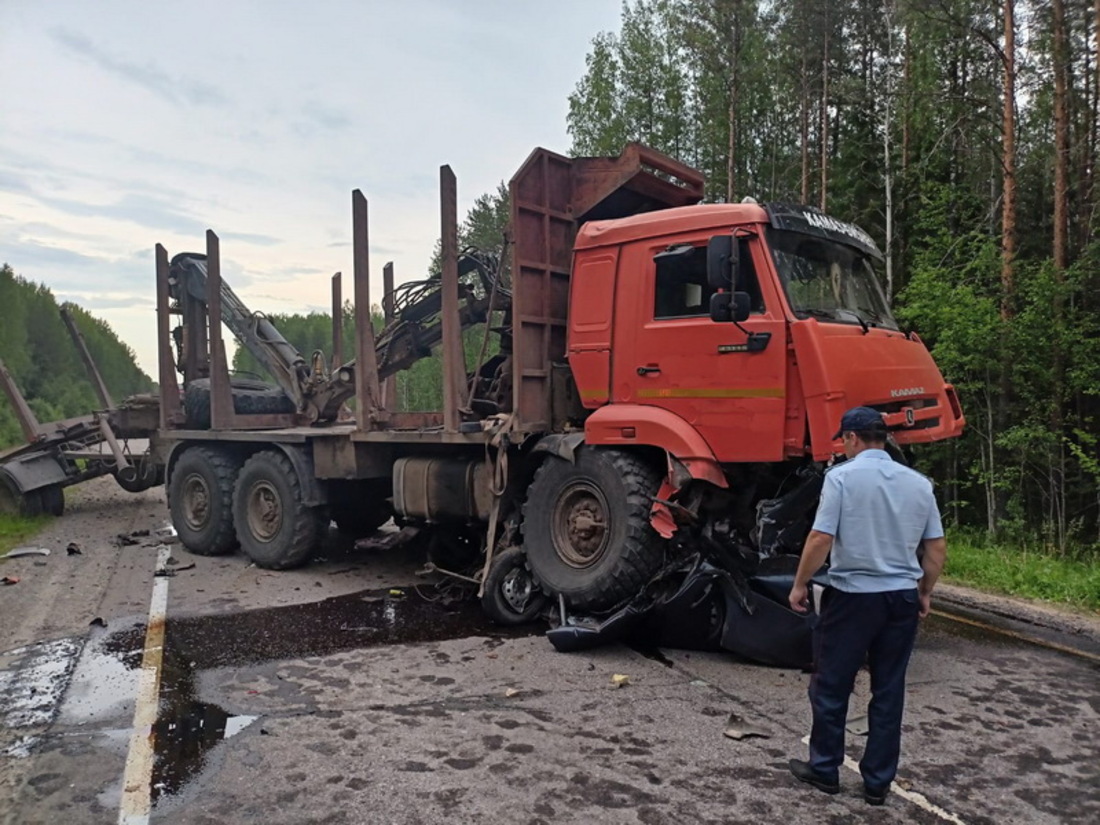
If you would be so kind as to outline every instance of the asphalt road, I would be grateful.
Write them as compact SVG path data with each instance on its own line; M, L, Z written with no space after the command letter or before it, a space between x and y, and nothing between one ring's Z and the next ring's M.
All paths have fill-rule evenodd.
M174 547L171 577L153 577L159 553L153 536L120 548L116 535L163 526L167 515L159 491L129 497L104 478L70 493L67 512L35 541L53 552L0 563L3 575L21 580L0 590L0 796L0 818L11 823L118 822L125 779L152 798L151 822L194 823L763 823L1023 823L1100 822L1100 635L1087 620L1073 633L1053 622L1039 633L1017 625L1009 636L978 626L1013 614L1012 605L987 615L975 599L964 623L938 615L924 623L912 665L899 783L883 809L862 802L858 773L842 769L843 793L832 798L797 784L786 771L786 759L804 755L808 718L805 674L735 661L731 656L668 650L650 656L619 646L581 654L556 654L538 630L506 633L488 624L477 609L415 574L424 559L410 550L356 553L334 536L323 559L300 571L274 573L251 568L241 556L202 558ZM156 712L152 777L135 773L134 723L154 580L167 590L166 631ZM722 735L732 712L762 735L736 741ZM853 733L848 752L858 761L862 739ZM868 696L862 675L852 716ZM623 687L612 686L615 674L630 677ZM74 540L82 553L65 553Z

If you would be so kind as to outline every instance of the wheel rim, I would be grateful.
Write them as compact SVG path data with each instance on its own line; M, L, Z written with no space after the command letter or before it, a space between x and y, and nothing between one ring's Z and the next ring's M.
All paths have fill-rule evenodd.
M281 527L283 510L277 489L269 481L258 481L252 485L249 491L247 505L247 520L251 535L259 542L269 542L277 536Z
M523 566L515 567L506 574L500 585L501 595L508 606L517 614L522 614L527 607L530 600L534 594L535 588L532 578Z
M576 481L567 486L558 497L551 523L552 538L555 549L562 561L574 568L583 569L596 564L605 554L609 541L607 497L596 486L586 481Z
M210 489L205 478L201 474L192 473L184 480L182 497L184 506L184 520L188 528L195 531L201 531L209 522L211 501Z

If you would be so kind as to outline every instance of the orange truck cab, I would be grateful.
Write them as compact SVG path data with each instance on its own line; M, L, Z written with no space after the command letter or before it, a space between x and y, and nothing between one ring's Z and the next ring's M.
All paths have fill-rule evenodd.
M585 442L594 445L649 445L661 447L687 467L693 477L727 486L726 465L828 459L840 446L832 438L844 409L863 404L881 411L898 446L959 436L965 422L954 388L946 382L920 338L899 328L875 274L883 257L867 233L806 206L746 203L687 206L583 225L575 239L568 332L568 359L583 405L591 411L585 421Z

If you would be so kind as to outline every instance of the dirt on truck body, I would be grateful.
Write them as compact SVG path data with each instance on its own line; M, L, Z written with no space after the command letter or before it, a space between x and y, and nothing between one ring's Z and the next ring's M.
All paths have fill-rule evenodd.
M291 568L308 560L330 520L364 536L389 519L427 532L435 568L475 582L487 613L500 623L520 623L550 611L559 626L558 646L582 646L654 619L694 644L743 649L767 661L769 649L799 648L786 659L804 655L805 621L786 609L784 590L806 532L841 412L858 404L880 409L898 447L958 436L965 421L957 398L917 335L898 329L875 276L882 257L866 232L807 207L756 203L702 205L702 174L642 145L632 144L617 158L568 158L537 148L510 181L510 224L502 250L458 250L455 177L441 168L442 273L396 289L386 268L385 328L376 335L370 323L367 203L353 192L355 356L346 360L337 319L333 355L302 356L264 317L250 312L220 277L219 240L208 231L206 253L174 256L157 245L160 419L154 450L165 465L172 521L186 549L207 556L239 548L262 568ZM396 411L392 376L434 350L442 353L443 410L423 412ZM230 379L222 324L268 368L276 386ZM478 366L469 372L461 333L472 326L484 331ZM334 279L333 318L341 318L340 276Z

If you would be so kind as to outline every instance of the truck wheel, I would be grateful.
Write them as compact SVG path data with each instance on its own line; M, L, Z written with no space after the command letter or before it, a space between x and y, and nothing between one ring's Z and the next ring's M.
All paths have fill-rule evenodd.
M231 389L234 411L239 414L287 414L296 412L295 405L279 388L263 382L249 379L233 378L231 382ZM184 393L185 425L191 429L209 429L211 424L210 396L211 392L210 379L195 379L188 384Z
M57 517L63 516L65 507L65 500L62 486L55 484L39 489L33 492L39 497L42 512Z
M513 547L505 550L495 556L486 579L484 592L481 601L485 613L498 625L512 626L528 623L537 618L547 603L547 596L540 591L527 567L525 556L521 549Z
M43 510L41 498L36 490L25 493L21 492L15 481L4 469L0 467L0 514L14 516L19 516L31 518L42 514Z
M304 505L301 485L292 462L282 452L264 451L254 455L245 462L238 476L234 496L234 522L242 550L259 567L270 569L285 569L299 566L309 558L322 533L323 522L319 510Z
M649 524L652 499L660 485L660 473L635 455L617 450L580 449L575 463L550 458L538 470L529 489L523 526L524 546L532 572L544 590L551 595L562 593L570 606L581 611L595 611L608 608L638 593L662 565L665 543Z
M232 496L234 484L240 464L232 455L207 447L191 447L183 452L174 464L168 486L168 500L172 523L184 547L196 555L221 555L231 550L236 544L232 511Z

